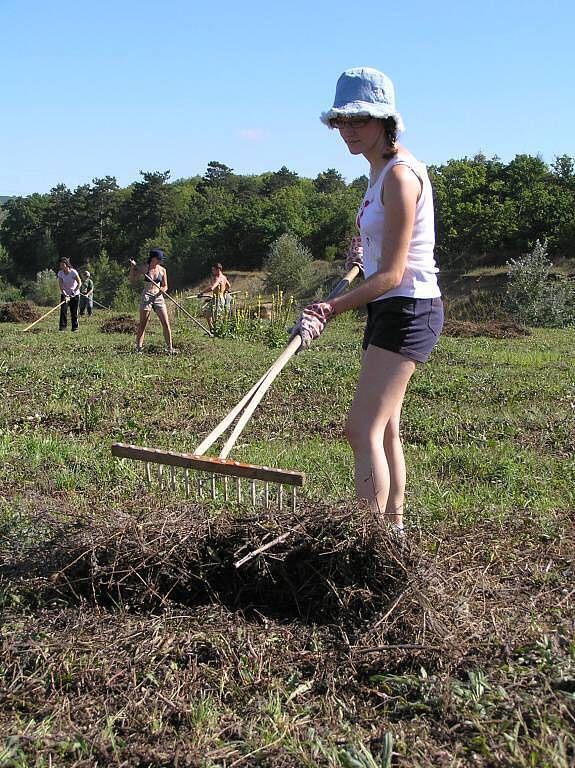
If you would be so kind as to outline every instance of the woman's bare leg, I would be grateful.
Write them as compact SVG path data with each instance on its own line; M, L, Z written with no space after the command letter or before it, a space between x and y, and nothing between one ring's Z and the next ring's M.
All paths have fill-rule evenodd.
M167 309L165 306L157 311L158 318L159 318L161 323L164 337L168 350L172 350L172 336L168 313Z
M406 480L406 471L404 453L400 433L400 418L403 401L403 397L388 421L384 434L383 446L389 470L390 481L388 498L385 513L386 520L395 523L399 528L403 527L403 517Z
M398 427L399 414L408 382L415 369L414 362L396 353L370 345L363 356L361 373L346 427L347 436L354 453L355 465L355 484L358 498L367 500L371 508L385 518L389 510L390 488L393 487L393 505L402 496L405 480L401 478L405 471L402 449L400 455L395 437ZM384 445L385 432L392 419L388 441L390 450L388 458ZM397 522L398 512L389 517L391 522Z
M146 327L150 316L150 310L140 310L140 316L138 326L136 332L136 348L141 349L143 345L143 341Z

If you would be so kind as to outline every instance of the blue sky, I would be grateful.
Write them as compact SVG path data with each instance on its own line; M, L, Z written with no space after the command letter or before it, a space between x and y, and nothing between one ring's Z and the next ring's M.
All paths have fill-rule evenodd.
M384 70L395 82L398 107L406 124L402 142L426 163L439 163L480 152L509 161L518 153L541 154L547 163L563 153L575 157L575 5L570 0L455 2L412 0L406 3L294 0L289 3L176 0L102 0L92 4L84 0L0 0L0 195L44 193L61 181L72 189L97 177L113 175L123 187L139 178L139 171L171 170L173 179L204 173L208 162L215 159L246 175L287 167L309 178L334 167L350 181L367 170L364 159L350 156L338 136L321 125L318 114L331 106L338 75L348 67L365 65Z

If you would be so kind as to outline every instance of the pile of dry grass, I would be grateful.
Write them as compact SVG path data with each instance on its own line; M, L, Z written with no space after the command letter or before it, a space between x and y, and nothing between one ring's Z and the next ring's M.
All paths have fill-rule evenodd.
M250 758L254 734L268 722L274 696L283 701L282 740L305 750L312 722L317 738L347 737L341 730L342 707L375 752L388 729L393 728L409 746L409 758L398 758L397 765L408 766L417 752L423 764L465 765L465 750L460 743L471 715L452 688L468 669L495 667L524 651L547 631L558 648L569 630L558 623L557 611L573 610L573 536L547 541L523 523L495 530L487 523L471 532L452 528L447 535L402 546L386 534L366 510L307 505L297 514L224 511L214 519L203 506L188 503L175 510L159 505L142 513L114 510L107 521L85 521L81 529L45 519L55 532L50 544L17 557L0 569L0 580L18 588L33 611L7 610L2 632L4 676L0 684L0 729L14 734L14 722L48 720L50 729L19 732L14 743L26 755L60 754L62 765L83 766L112 762L124 765L242 765L298 766L302 763L278 742ZM555 707L558 717L567 716L543 676L530 676L529 701L521 700L522 718L537 718L537 707ZM503 720L516 708L512 693L492 710ZM288 532L284 539L236 567L244 557ZM82 762L79 746L85 744L92 762Z
M60 528L48 559L39 550L3 570L6 578L32 580L34 591L68 603L91 603L102 607L158 614L177 605L188 608L216 604L251 618L264 616L271 620L340 627L346 631L351 650L361 656L384 647L397 648L402 659L424 656L428 665L455 665L470 652L489 645L495 634L500 644L510 642L517 631L526 631L530 623L525 613L537 598L524 591L544 556L539 546L533 548L538 565L530 561L528 549L510 550L507 537L499 543L490 530L458 534L452 531L448 542L437 542L433 553L414 542L400 546L366 510L308 505L296 515L275 511L251 513L224 512L214 519L200 504L187 503L178 511L157 508L147 512L146 519L117 511L106 521L98 520L64 537ZM237 567L238 562L278 537L279 542ZM561 557L561 551L555 548L552 557Z
M531 331L527 328L511 321L507 321L487 320L479 322L475 322L466 320L459 320L447 319L444 324L442 332L444 335L454 337L485 337L501 339L506 338L516 338L530 335Z
M100 331L103 333L113 333L134 334L136 330L136 322L131 315L115 315L104 320L100 327Z
M0 322L16 322L14 323L25 322L30 323L40 318L41 316L34 304L31 301L19 301L7 302L0 306Z

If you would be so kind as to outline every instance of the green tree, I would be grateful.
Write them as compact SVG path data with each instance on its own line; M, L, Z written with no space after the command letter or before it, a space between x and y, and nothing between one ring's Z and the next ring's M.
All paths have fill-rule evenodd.
M108 307L113 305L116 294L120 291L123 295L126 291L126 285L130 291L132 289L128 279L128 269L111 259L104 250L92 263L92 267L91 271L94 284L94 299ZM132 295L136 296L139 289L135 288Z
M317 192L324 194L330 194L343 191L346 187L345 181L342 175L333 168L328 170L325 172L319 173L314 182L314 187Z
M170 175L170 170L162 172L140 172L144 180L132 184L130 195L122 207L121 218L124 234L124 242L123 255L137 253L144 241L155 236L160 227L169 228L174 225L176 214L176 196L172 187L166 183Z
M4 206L6 217L0 231L0 240L8 253L12 272L7 277L13 283L33 279L37 272L49 266L55 266L57 257L50 233L45 224L45 214L48 204L47 196L36 194L25 197L15 197L8 200Z
M201 192L208 188L221 187L226 187L233 175L233 169L224 164L214 161L210 161L200 184Z
M289 170L286 166L282 166L278 171L264 175L262 181L262 194L266 196L272 195L276 191L285 187L293 186L298 184L299 178L298 174Z

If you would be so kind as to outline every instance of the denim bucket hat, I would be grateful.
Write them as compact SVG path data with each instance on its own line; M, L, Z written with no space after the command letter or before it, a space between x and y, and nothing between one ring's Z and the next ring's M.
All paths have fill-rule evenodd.
M331 127L330 122L335 117L368 116L380 119L390 117L395 118L398 131L404 130L403 121L395 106L395 93L392 81L383 73L375 69L366 67L359 67L345 70L338 79L333 106L329 111L322 113L320 118L323 123Z
M148 264L152 258L157 258L162 264L165 260L165 256L164 251L158 248L152 248L149 252Z

